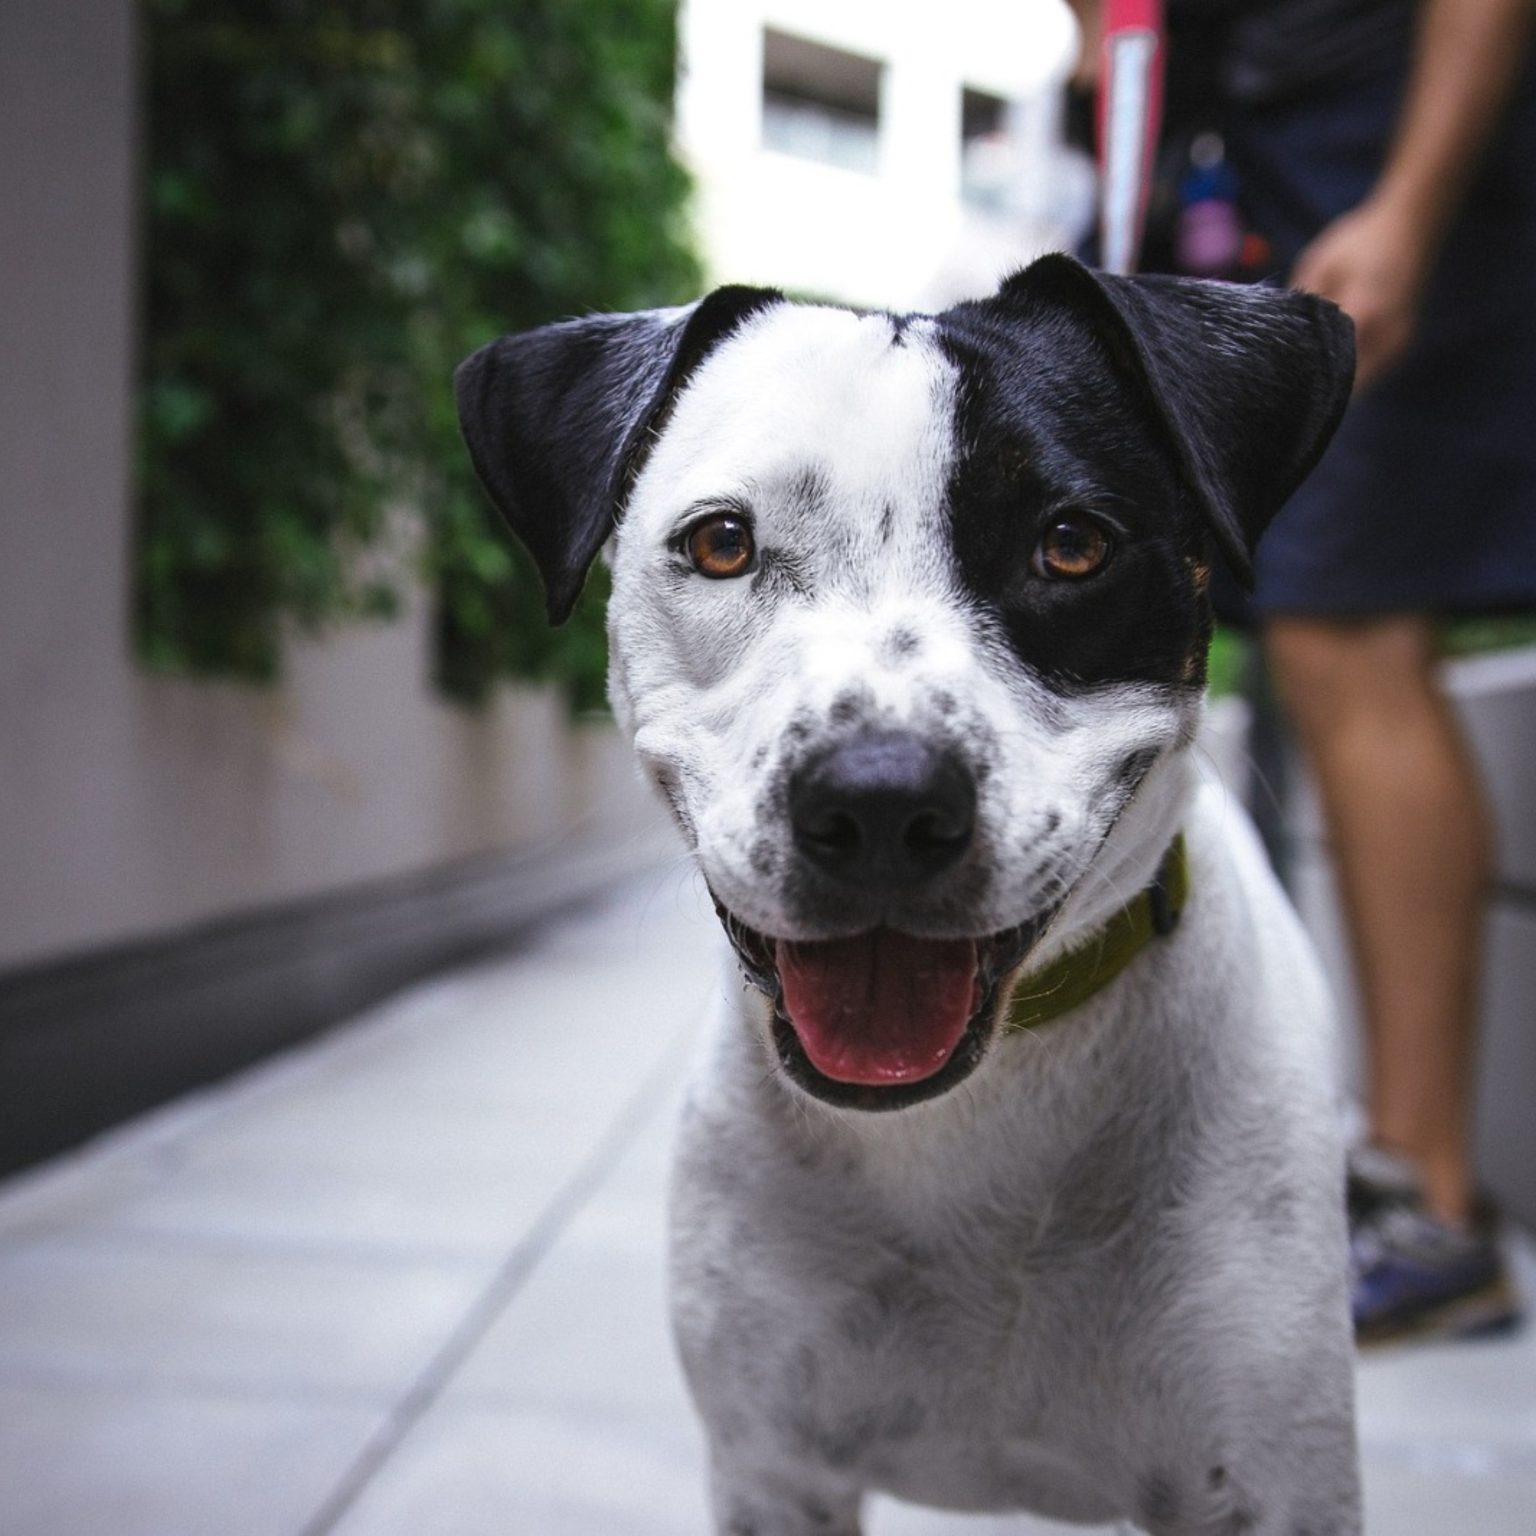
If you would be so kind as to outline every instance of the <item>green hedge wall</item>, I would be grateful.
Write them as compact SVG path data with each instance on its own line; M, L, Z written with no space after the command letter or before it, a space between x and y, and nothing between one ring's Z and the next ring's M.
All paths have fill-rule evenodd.
M405 584L424 575L435 600L439 683L456 697L480 700L499 676L559 676L581 706L601 699L601 593L591 593L564 631L546 631L536 578L481 497L459 443L448 380L456 360L493 335L574 313L672 303L696 293L700 278L684 229L688 182L668 150L676 42L672 0L144 0L148 117L145 157L144 327L141 352L137 641L151 668L263 680L276 676L290 629L395 610Z

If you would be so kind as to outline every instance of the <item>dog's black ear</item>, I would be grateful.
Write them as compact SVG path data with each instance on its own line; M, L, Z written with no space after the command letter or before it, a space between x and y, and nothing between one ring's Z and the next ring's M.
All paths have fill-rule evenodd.
M455 393L461 429L478 476L488 496L532 555L544 582L550 622L560 624L569 616L591 563L616 524L625 497L670 403L705 354L749 315L783 297L774 290L724 286L689 308L624 315L601 315L551 325L491 342L463 362L455 372Z
M1058 304L1078 314L1101 335L1121 368L1165 426L1180 462L1225 556L1245 585L1253 585L1252 551L1261 533L1318 460L1342 418L1354 379L1353 323L1334 304L1293 290L1154 276L1122 277L1093 272L1068 256L1043 257L1006 281L999 296L1006 301Z

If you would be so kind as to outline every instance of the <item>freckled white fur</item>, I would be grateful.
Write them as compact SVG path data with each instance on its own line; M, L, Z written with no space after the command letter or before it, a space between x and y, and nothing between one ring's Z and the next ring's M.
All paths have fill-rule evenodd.
M1150 881L1173 834L1187 834L1194 884L1182 924L1080 1011L1034 1033L999 1037L973 1076L941 1098L888 1116L835 1111L790 1089L773 1070L763 1001L734 982L710 1032L685 1119L674 1193L674 1315L681 1351L710 1439L718 1532L732 1536L852 1536L866 1489L960 1509L1025 1509L1080 1521L1134 1520L1156 1536L1356 1536L1359 1524L1340 1193L1326 996L1309 950L1242 817L1215 790L1193 791L1189 749L1199 706L1172 690L1124 685L1064 697L1013 657L966 598L950 554L943 497L954 456L955 370L920 320L893 346L890 320L812 307L762 310L704 361L683 391L639 477L612 552L613 703L648 769L666 784L712 890L742 919L766 934L809 938L763 860L784 855L790 838L772 786L843 710L863 724L949 731L979 774L978 839L990 863L973 905L929 925L974 934L1009 929L1071 890L1029 967L1082 940ZM672 543L693 508L750 506L760 547L795 565L777 588L680 574ZM1116 768L1137 751L1156 759L1129 805L1115 787Z

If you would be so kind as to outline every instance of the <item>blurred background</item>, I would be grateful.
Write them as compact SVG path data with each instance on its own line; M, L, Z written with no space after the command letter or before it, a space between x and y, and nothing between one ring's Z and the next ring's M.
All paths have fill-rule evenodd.
M447 380L456 361L492 335L576 313L677 303L728 280L855 304L929 309L981 291L1041 250L1077 247L1094 218L1092 161L1067 142L1064 90L1076 29L1058 0L952 0L942 10L845 0L0 0L0 1175L0 1531L21 1532L699 1530L697 1452L665 1348L657 1242L667 1122L681 1040L711 986L709 917L603 708L602 579L594 579L569 627L546 630L535 578L478 494L459 444ZM1449 674L1491 779L1501 834L1483 1048L1479 1156L1484 1181L1509 1212L1536 1225L1536 651L1528 624L1462 627ZM1523 1345L1456 1389L1411 1365L1386 1395L1376 1534L1433 1528L1515 1533L1536 1503L1536 1358ZM1222 640L1208 763L1262 812L1349 1006L1321 821L1281 745L1250 774L1241 641ZM1399 1406L1445 1390L1452 1424L1419 1459Z

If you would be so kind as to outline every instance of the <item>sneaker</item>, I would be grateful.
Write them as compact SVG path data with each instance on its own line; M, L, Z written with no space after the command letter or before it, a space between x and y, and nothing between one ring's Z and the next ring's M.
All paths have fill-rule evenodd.
M1505 1332L1518 1325L1521 1315L1520 1301L1509 1279L1490 1223L1481 1223L1469 1232L1454 1228L1424 1210L1412 1167L1390 1153L1367 1147L1351 1152L1348 1183L1353 1312L1357 1341L1363 1346L1410 1338L1470 1338Z
M1378 1212L1392 1205L1418 1205L1421 1200L1420 1179L1412 1162L1384 1148L1363 1142L1349 1149L1346 1162L1348 1220L1351 1237Z

